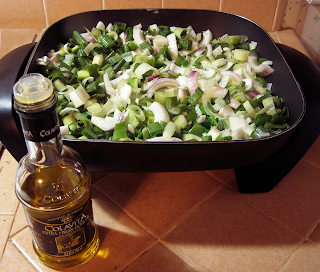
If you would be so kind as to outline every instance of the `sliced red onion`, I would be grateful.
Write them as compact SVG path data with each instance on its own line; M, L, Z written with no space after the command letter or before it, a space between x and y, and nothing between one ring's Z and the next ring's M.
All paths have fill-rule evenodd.
M55 52L53 49L49 51L47 55L49 58L50 58L57 55L58 54L62 54L62 52L60 51Z
M117 107L114 112L113 118L117 119L115 120L120 120L122 115L122 113Z
M223 117L228 117L234 115L234 110L228 105L223 106L219 111L218 114Z
M261 71L259 73L264 76L267 76L273 73L274 71L274 69L267 65L261 64L260 63Z
M167 64L166 68L163 69L162 72L166 73L170 71L171 63Z
M242 80L245 82L245 91L248 91L252 89L253 83L253 79L251 78L246 78Z
M119 119L119 122L123 122L125 120L129 113L128 109L127 111L122 111Z
M267 76L274 72L274 69L268 65L263 63L261 64L258 63L257 59L258 58L252 55L249 55L248 58L248 62L253 70L257 73L259 73L264 76Z
M242 81L243 78L238 73L230 71L221 71L221 73L224 77L224 75L229 75L233 77L237 80L238 84Z
M87 33L81 33L80 35L88 42L96 43L97 42L93 35L89 32L85 32Z
M251 91L249 95L253 100L256 96L261 95L260 92L259 92L255 89Z
M50 58L50 64L54 64L52 65L57 66L59 63L60 65L60 62L57 57L58 56L54 56Z
M95 46L94 43L90 42L83 50L87 55L88 56L92 50L93 50Z
M197 119L197 123L201 124L202 123L203 123L206 118L206 115L202 115Z
M152 97L153 93L162 88L170 86L176 87L178 86L178 82L175 79L171 78L158 78L152 85L147 92L147 97L150 98Z
M177 98L180 99L184 99L188 97L187 94L186 89L184 88L180 88L179 87L178 92Z
M226 75L222 76L222 77L219 83L220 87L225 88L227 86L230 76L231 75Z
M198 86L198 79L199 73L196 71L192 71L189 75L187 84L188 84L189 93L191 94L191 95L195 93L195 91Z
M155 36L148 34L146 36L147 41L148 40L153 40Z
M159 75L152 75L146 78L147 82L149 82L153 80L154 79L159 77Z
M185 71L185 68L179 66L174 63L173 63L168 67L170 67L170 71L175 72L173 73L184 75Z
M68 73L63 73L62 75L67 78L70 78L70 74ZM60 70L60 71L64 72L62 71L70 71L65 67L61 67Z
M196 55L199 56L200 55L205 51L206 47L205 45L201 44L199 44L199 47L198 47Z
M228 104L229 106L235 109L237 109L240 105L241 103L235 99L232 98Z
M123 32L119 35L120 41L122 41L123 44L127 42L127 34L124 32Z
M227 95L228 91L228 89L226 88L217 87L213 87L211 91L210 96L212 98L223 98Z

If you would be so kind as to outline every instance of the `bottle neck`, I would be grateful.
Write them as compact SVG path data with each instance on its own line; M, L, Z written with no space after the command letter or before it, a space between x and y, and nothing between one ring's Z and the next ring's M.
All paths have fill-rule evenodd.
M62 159L63 153L63 145L60 134L57 135L57 136L47 141L41 142L35 142L27 140L25 140L28 152L28 158L32 163L45 166L56 165L60 163Z
M40 165L54 165L60 163L63 155L63 145L60 133L58 117L56 111L55 105L43 111L33 113L27 112L29 113L19 113L22 129L24 136L28 152L28 159L33 163Z

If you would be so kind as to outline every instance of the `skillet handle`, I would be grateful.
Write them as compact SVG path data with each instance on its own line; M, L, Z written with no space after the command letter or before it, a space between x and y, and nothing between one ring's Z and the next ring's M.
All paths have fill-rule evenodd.
M288 46L276 44L285 57L295 77L299 83L306 99L306 111L305 115L286 144L275 154L269 158L258 164L247 167L239 168L235 169L235 171L238 187L240 193L254 193L267 192L271 190L286 176L305 154L320 134L320 104L320 69L312 60L300 52ZM302 69L300 64L304 64Z
M13 87L17 80L23 75L27 62L36 43L34 42L18 47L0 59L0 130L0 140L13 157L18 161L27 153L27 151L21 129L19 118L13 107L13 99L12 94Z

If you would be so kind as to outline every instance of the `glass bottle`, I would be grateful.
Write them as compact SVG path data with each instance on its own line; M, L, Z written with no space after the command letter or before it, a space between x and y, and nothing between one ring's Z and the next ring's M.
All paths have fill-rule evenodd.
M23 205L29 226L32 232L34 249L38 257L48 266L55 268L63 268L78 265L87 261L97 253L99 245L98 227L94 224L91 199L90 194L91 176L78 153L68 147L63 145L60 133L58 117L56 110L57 102L57 97L53 88L51 81L40 74L26 74L14 85L14 107L19 116L28 152L20 161L17 169L15 190L18 198Z

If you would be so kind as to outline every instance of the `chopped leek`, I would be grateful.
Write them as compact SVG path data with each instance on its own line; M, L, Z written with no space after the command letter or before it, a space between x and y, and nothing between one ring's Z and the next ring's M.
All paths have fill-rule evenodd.
M219 141L237 140L266 137L282 131L289 127L289 110L282 99L272 93L272 83L267 82L267 76L274 72L272 61L259 56L257 42L248 40L246 35L225 35L214 38L210 29L197 33L190 27L168 26L152 24L144 31L141 24L130 26L123 22L105 23L100 21L90 31L86 27L84 32L73 31L70 41L56 45L57 52L49 52L47 56L38 59L38 64L45 66L47 75L53 81L53 85L58 95L58 110L64 137L83 139L105 139L119 141Z

